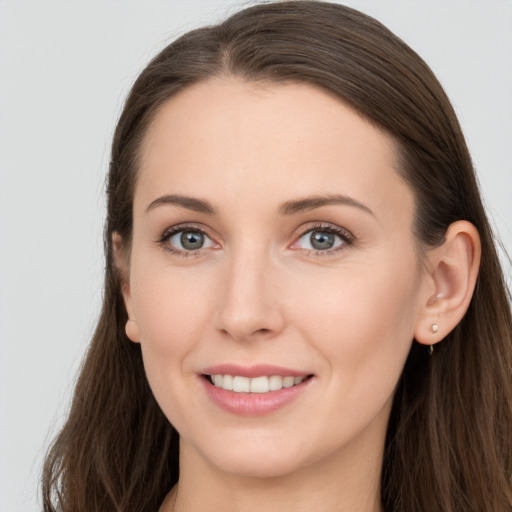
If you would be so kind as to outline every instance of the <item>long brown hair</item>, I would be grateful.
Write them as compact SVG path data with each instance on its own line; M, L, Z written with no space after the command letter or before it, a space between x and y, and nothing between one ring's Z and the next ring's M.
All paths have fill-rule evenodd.
M178 435L155 402L145 376L139 345L131 343L123 332L127 318L120 290L120 279L113 261L112 234L118 232L129 247L132 225L132 202L137 173L139 149L147 128L159 107L181 89L216 76L235 75L249 81L292 81L308 83L334 94L397 140L401 165L400 172L416 193L415 232L420 245L425 248L440 244L450 223L463 218L473 223L481 234L482 260L475 292L465 317L428 358L425 348L414 342L397 389L387 433L381 488L382 507L385 511L422 512L512 511L511 473L512 469L512 325L510 304L488 221L483 208L470 156L453 108L433 73L415 52L376 20L342 5L310 1L296 1L257 5L241 11L219 25L191 31L164 49L146 67L134 84L115 131L107 187L108 207L105 231L106 271L103 310L80 374L68 419L47 455L43 477L44 511L155 511L179 476Z

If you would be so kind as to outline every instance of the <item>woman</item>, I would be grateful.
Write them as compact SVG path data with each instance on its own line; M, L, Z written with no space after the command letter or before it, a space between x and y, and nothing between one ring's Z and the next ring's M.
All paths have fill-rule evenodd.
M77 385L70 415L46 461L43 488L45 510L88 511L302 510L425 511L511 510L511 313L503 278L464 139L451 105L429 68L414 52L375 20L340 5L304 1L255 6L240 12L219 25L190 32L163 50L139 76L126 102L114 136L108 186L108 210L105 237L107 264L103 311Z

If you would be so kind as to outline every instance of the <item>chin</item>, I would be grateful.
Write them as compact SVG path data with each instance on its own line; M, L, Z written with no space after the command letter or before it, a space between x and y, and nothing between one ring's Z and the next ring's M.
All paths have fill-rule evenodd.
M284 477L302 468L301 461L285 459L282 454L277 457L269 457L261 454L257 459L241 456L240 455L228 458L218 461L217 467L219 471L241 477L248 478L253 478L264 479Z
M298 470L308 464L297 443L274 440L268 443L261 439L234 439L234 436L229 436L229 443L212 443L202 449L198 447L201 458L205 459L220 472L248 478L276 478L285 476Z

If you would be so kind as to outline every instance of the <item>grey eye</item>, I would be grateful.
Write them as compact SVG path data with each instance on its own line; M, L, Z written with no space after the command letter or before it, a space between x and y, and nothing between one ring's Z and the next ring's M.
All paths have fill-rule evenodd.
M180 241L184 249L190 250L194 250L202 248L204 241L204 235L199 232L183 232L180 237Z
M333 248L335 241L335 235L331 233L319 231L313 231L310 235L310 243L313 248L317 250L327 250Z
M193 251L210 247L214 244L211 239L201 231L197 230L183 230L177 232L169 238L169 244L181 251Z
M294 245L294 248L307 249L305 250L328 251L332 249L336 249L344 244L348 243L345 237L329 231L320 229L316 229L304 233L297 241Z

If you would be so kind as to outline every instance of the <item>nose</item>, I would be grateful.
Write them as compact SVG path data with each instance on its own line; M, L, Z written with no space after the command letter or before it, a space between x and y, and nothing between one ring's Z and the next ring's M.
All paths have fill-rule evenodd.
M280 282L278 278L278 269L263 252L247 249L234 252L227 262L221 286L222 291L219 297L219 302L215 322L215 327L226 335L238 341L265 338L272 338L278 335L284 327L284 318L282 304L282 295L280 291Z

